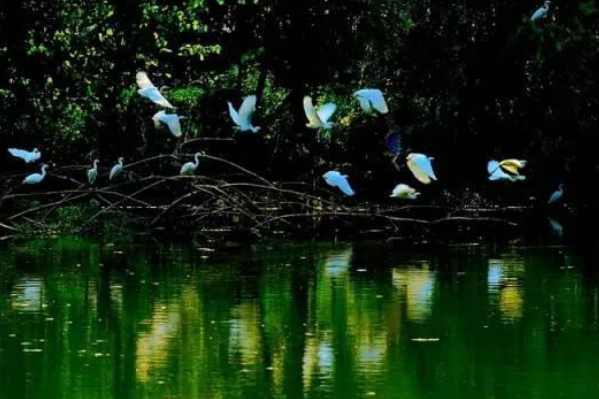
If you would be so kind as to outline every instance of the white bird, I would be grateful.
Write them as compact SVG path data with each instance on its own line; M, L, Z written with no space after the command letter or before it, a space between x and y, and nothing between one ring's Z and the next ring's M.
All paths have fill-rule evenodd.
M323 175L325 182L330 186L339 188L345 195L350 196L356 195L354 191L351 187L348 181L348 175L342 175L337 171L329 171Z
M549 11L549 9L551 2L549 1L545 1L544 4L540 8L535 11L531 18L531 21L537 21L542 19L546 17Z
M146 72L138 72L136 75L136 80L139 88L138 92L141 96L146 98L158 105L165 108L174 109L174 108L170 103L163 95L159 89L151 82Z
M313 106L312 97L305 96L303 101L304 109L307 118L309 122L306 126L311 129L323 129L328 130L333 127L333 123L329 121L332 116L335 112L337 107L334 103L328 103L323 105L317 109Z
M236 125L234 129L241 132L246 132L250 131L254 133L260 132L261 128L257 126L255 127L251 124L251 120L256 108L257 98L254 94L245 98L241 106L238 111L236 110L231 102L228 102L229 111L231 118Z
M181 169L180 174L183 175L190 175L194 173L195 173L199 166L199 159L201 155L200 153L196 153L195 156L195 163L193 162L189 162L184 164Z
M19 158L25 161L25 163L32 163L40 159L41 157L41 152L36 148L34 148L32 152L27 151L21 149L12 148L8 149L9 153L14 157Z
M365 112L369 114L374 114L376 110L376 112L383 114L387 114L389 110L381 90L375 89L363 89L354 93L354 97L359 101L360 105Z
M29 175L23 180L22 184L27 185L33 185L41 183L44 179L46 175L46 171L48 167L48 165L44 164L41 168L41 173L37 173Z
M98 175L98 168L99 160L95 159L97 160L94 160L92 169L88 170L87 173L88 180L90 184L90 185L94 185L97 179Z
M114 165L110 172L109 176L109 180L114 180L119 176L123 169L123 165L124 159L123 157L119 157L118 162L116 165Z
M565 185L561 184L559 185L559 189L552 194L548 202L548 204L553 204L559 202L562 198L564 194L564 186Z
M160 111L152 117L156 128L160 128L161 124L166 125L171 133L174 137L178 138L182 136L182 132L181 125L180 121L188 118L174 114L168 114L164 111Z
M511 175L505 172L501 167L501 163L495 160L491 160L487 166L487 170L489 174L489 181L508 181L513 182L526 180L526 177L521 175Z
M406 199L416 200L421 194L413 188L405 184L398 184L394 189L390 196L391 198Z
M413 153L408 155L407 160L407 165L413 174L415 178L424 184L430 184L432 180L436 181L437 178L433 170L431 161L435 159L422 154Z

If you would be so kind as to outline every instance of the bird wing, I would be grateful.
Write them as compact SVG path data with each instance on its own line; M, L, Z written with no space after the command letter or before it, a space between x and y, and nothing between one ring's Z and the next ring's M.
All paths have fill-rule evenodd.
M356 93L359 97L366 99L369 103L371 107L372 107L382 114L388 114L389 110L385 100L383 94L380 90L376 89L365 89Z
M153 121L156 129L160 129L161 125L162 124L160 123L165 121L163 119L166 114L165 111L159 111L159 112L155 114L152 118Z
M121 172L122 168L123 167L119 164L118 164L114 166L113 167L110 172L109 177L109 179L113 179L115 177Z
M365 112L369 114L372 113L372 105L370 101L364 96L356 94L356 98L357 98L359 102L361 107L364 111Z
M507 174L500 168L496 168L490 175L489 178L490 181L505 180L511 180L511 176Z
M234 107L231 102L228 102L228 107L230 116L234 123L239 126L241 125L240 117L237 111Z
M327 103L319 108L317 112L317 114L320 120L323 124L328 122L329 120L335 112L337 108L336 104L331 103Z
M562 195L561 191L557 190L559 191L555 191L551 196L548 202L550 204L552 204L560 200L560 199Z
M511 160L505 160L501 162L500 161L500 166L505 170L512 174L517 175L519 174L519 168L523 167L524 165L523 163L519 161L514 159L509 159Z
M487 166L487 170L489 174L493 174L500 166L500 164L499 162L495 160L490 160Z
M318 114L315 109L313 105L311 97L307 96L305 96L303 101L304 109L305 113L310 125L317 126L321 125L321 121Z
M437 178L432 167L431 160L427 157L424 155L418 155L413 158L413 160L415 163L429 178L433 180L437 180Z
M354 191L351 187L348 180L345 176L340 176L335 179L335 182L337 186L344 194L348 196L352 196L356 194L355 193Z
M149 99L153 102L163 107L173 109L175 108L170 103L160 92L156 87L152 87L150 88L144 89L144 92L148 99Z
M140 89L146 89L155 87L148 77L147 73L143 72L138 72L136 75L136 80L137 84Z
M402 150L401 137L402 136L398 133L391 133L386 137L385 142L387 148L392 154L396 156L400 154Z
M24 150L12 148L8 149L8 150L11 155L15 157L20 158L24 160L28 160L32 155L33 154L29 152Z
M172 134L176 137L181 137L182 135L180 120L179 116L174 114L169 114L171 115L166 115L165 114L164 119L168 127Z
M251 119L255 110L257 102L257 97L253 95L246 97L239 110L239 116L242 122L247 125L251 124Z
M417 180L424 184L430 184L431 180L429 176L423 171L415 161L411 159L412 160L408 160L407 164L409 169L410 169L414 176Z

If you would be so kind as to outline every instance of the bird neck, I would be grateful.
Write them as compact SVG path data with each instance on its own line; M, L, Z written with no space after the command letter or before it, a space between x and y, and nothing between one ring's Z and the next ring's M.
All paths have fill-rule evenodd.
M200 156L201 155L197 154L195 156L195 166L198 167L199 165L199 160Z

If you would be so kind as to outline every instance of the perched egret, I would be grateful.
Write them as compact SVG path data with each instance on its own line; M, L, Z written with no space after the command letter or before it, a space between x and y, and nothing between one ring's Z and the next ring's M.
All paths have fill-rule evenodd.
M119 176L123 169L123 165L124 159L123 157L119 157L118 162L116 165L114 165L110 172L109 176L109 180L114 180Z
M535 22L544 18L547 16L551 2L549 1L545 1L543 5L538 9L535 11L531 18L531 21Z
M342 175L337 171L329 171L323 175L324 180L328 185L339 188L345 195L350 196L356 195L355 194L348 181L348 175Z
M90 185L94 185L97 179L98 175L98 168L99 160L95 159L97 160L94 160L92 169L88 170L87 173L88 180L90 184Z
M398 184L394 189L390 196L391 198L406 199L416 200L421 194L413 188L405 184Z
M513 159L508 159L500 162L499 165L502 169L514 175L519 175L519 169L523 168L527 165L527 161L523 160Z
M241 106L238 111L236 110L231 102L228 102L228 106L230 115L233 121L236 125L234 129L241 132L250 132L257 133L262 129L259 127L255 127L251 124L251 120L256 108L257 98L254 94L245 98Z
M190 175L196 172L196 171L199 166L199 159L201 155L200 153L196 153L195 156L195 163L193 162L189 162L184 164L181 169L180 174L183 175Z
M505 172L501 167L501 163L495 160L491 160L487 166L487 170L489 174L489 180L492 181L512 181L510 182L522 181L526 179L526 177L521 175L511 175Z
M389 133L385 139L385 144L388 150L393 156L392 163L398 168L397 160L401 155L403 149L402 146L402 141L400 133Z
M139 88L138 92L141 96L146 98L158 105L165 108L174 109L174 108L166 98L164 97L159 89L153 85L148 76L146 72L138 72L136 75L137 84Z
M360 105L364 111L368 114L373 114L378 111L381 114L387 114L389 110L385 100L383 94L380 90L376 89L363 89L354 93L354 97L359 101Z
M333 124L329 120L335 112L337 107L334 103L328 103L322 106L317 109L315 109L313 105L312 98L308 96L305 96L303 101L305 113L309 122L306 126L311 129L323 129L327 130L332 128Z
M433 170L431 161L435 159L422 154L413 153L408 155L407 160L407 165L413 174L415 178L424 184L430 184L432 180L436 181L437 178Z
M24 150L14 148L10 148L9 150L8 148L9 153L14 157L19 158L25 161L25 163L31 163L35 162L41 158L41 152L36 148L34 148L32 152L31 152Z
M168 114L164 111L158 111L152 118L157 129L163 124L166 125L171 133L174 137L179 138L182 136L182 131L180 121L188 118L174 114Z
M41 183L44 179L46 175L46 170L48 169L48 165L44 164L41 168L41 173L37 173L29 175L23 180L22 184L27 185L33 185Z
M559 202L562 198L564 194L564 186L565 185L561 184L559 185L559 189L552 194L548 202L548 204L553 204Z

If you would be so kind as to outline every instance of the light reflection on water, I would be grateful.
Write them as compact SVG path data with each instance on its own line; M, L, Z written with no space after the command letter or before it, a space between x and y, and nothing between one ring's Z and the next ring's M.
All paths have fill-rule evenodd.
M509 398L598 397L599 389L594 382L599 369L599 291L593 256L582 257L567 249L553 248L492 250L452 248L434 253L367 245L286 245L258 246L249 251L218 251L206 259L205 253L184 245L161 249L151 245L100 246L75 240L40 241L0 251L0 398L136 399L141 398L454 398L504 397Z

